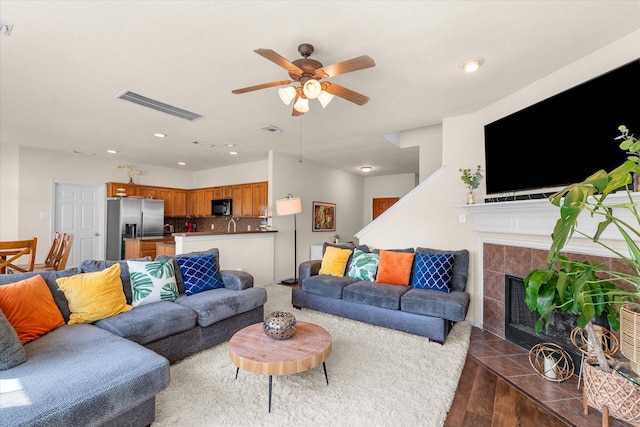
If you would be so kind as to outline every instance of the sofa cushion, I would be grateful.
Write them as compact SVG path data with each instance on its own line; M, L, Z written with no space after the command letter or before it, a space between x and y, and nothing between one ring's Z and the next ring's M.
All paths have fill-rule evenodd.
M455 255L450 253L442 254L434 254L416 253L413 270L412 277L411 287L418 289L431 289L449 293L451 285L452 272Z
M416 249L416 253L438 254L443 253L453 253L455 256L452 273L451 288L452 291L465 291L468 277L469 259L469 251L465 249L463 250L444 250L418 247Z
M0 382L19 382L19 388L12 392L2 393L0 400L0 426L108 426L114 415L123 414L149 400L169 385L169 362L163 357L144 347L89 324L63 326L25 345L28 361L11 369L0 372ZM129 425L137 425L132 419Z
M204 291L224 287L214 256L211 254L207 254L200 256L193 256L185 257L179 256L175 258L183 277L184 283L185 295L190 295Z
M142 345L188 330L195 327L197 315L194 311L183 306L167 301L163 301L136 307L132 310L95 322L95 325L112 333Z
M62 289L69 303L71 313L68 324L85 323L91 323L132 309L131 305L127 304L120 275L120 264L117 263L101 271L88 273L82 273L72 276L57 279L58 286Z
M239 291L224 288L214 289L191 295L184 295L175 300L175 303L189 308L197 313L197 324L202 327L206 327L217 322L254 309L263 305L267 299L267 294L265 289L260 287L254 287Z
M327 247L325 252L324 252L319 273L338 277L343 277L346 269L347 263L352 254L352 249L342 249L334 247Z
M43 277L53 297L55 302L63 317L65 322L69 320L70 312L68 306L68 302L64 295L64 294L57 284L56 279L62 277L67 277L78 274L82 271L78 268L72 268L59 271L33 272L10 274L0 274L0 285L3 285L16 282L39 275Z
M442 318L457 322L465 320L470 300L470 295L466 292L454 291L450 293L444 293L440 291L425 289L411 289L401 297L401 310L406 312Z
M347 277L337 277L325 275L315 275L304 279L301 286L304 291L336 299L342 299L343 288L348 285L358 281L358 279Z
M364 304L395 310L400 310L400 297L410 289L404 286L398 286L390 284L384 284L360 281L349 285L343 289L343 300L357 303Z
M394 251L380 250L379 252L380 260L378 265L378 269L375 282L380 283L409 286L414 256L414 252L398 252Z
M375 281L379 262L379 255L362 251L354 247L354 252L348 268L347 275L349 277L355 278L359 280L370 281Z
M179 295L177 287L173 264L172 260L156 261L137 261L127 260L129 270L132 289L132 307L134 307L160 301L174 301Z
M216 266L219 271L220 269L220 259L219 250L216 248L212 248L205 251L196 251L172 256L162 255L157 256L155 260L160 260L171 259L174 263L174 267L178 289L180 294L185 294L184 283L184 279L177 263L176 258L181 257L201 256L205 255L210 254L214 256Z
M2 311L0 309L0 370L8 369L18 365L26 361L26 353L19 337L15 330L9 322Z
M127 260L116 261L110 260L85 260L81 262L80 267L81 272L85 273L102 271L116 264L120 264L120 277L127 304L132 304L132 290L130 280L130 274L128 268ZM145 257L134 259L136 261L152 261L151 257Z
M55 303L47 285L41 276L37 275L14 283L0 286L0 308L16 332L23 344L30 342L55 329L65 324L63 317Z

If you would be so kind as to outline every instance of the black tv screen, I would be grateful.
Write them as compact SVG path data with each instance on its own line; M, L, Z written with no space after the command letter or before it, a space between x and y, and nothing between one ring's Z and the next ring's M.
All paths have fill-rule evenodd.
M636 136L640 135L640 58L629 63L494 122L485 126L485 182L487 195L506 195L525 190L543 190L579 182L601 169L608 171L618 166L626 157L614 139L619 135L618 126L623 124Z

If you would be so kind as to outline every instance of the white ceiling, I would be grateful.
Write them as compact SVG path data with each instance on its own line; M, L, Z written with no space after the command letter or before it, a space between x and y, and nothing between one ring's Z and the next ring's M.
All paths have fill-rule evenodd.
M418 148L399 149L380 135L441 123L443 118L474 112L640 28L640 1L150 1L0 1L0 20L14 25L10 36L0 35L0 142L71 152L90 153L109 162L199 170L264 159L270 149L358 173L360 165L373 165L372 175L418 172ZM302 119L291 117L291 107L281 103L275 87L235 96L231 90L289 78L286 71L252 51L268 47L291 61L301 58L296 48L302 43L313 43L316 52L310 57L328 65L366 54L376 61L376 67L334 77L330 80L371 98L368 104L360 106L336 97L324 111L317 101L310 101L311 109ZM125 89L205 116L192 122L132 104L115 97ZM458 66L463 60L480 55L487 63L475 74L463 73ZM266 125L277 125L285 132L272 134L259 129ZM230 156L225 143L235 143L239 156ZM206 149L190 143L196 139L216 145ZM153 132L167 133L167 139L155 138ZM106 153L107 148L120 151L115 157Z

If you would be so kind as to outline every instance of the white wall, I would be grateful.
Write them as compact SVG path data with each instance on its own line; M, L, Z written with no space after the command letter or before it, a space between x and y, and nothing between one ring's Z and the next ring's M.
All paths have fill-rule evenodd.
M367 224L372 220L373 212L373 198L389 198L396 197L400 198L412 190L416 184L416 175L412 173L402 174L381 176L365 177L364 182L364 190L363 201L364 205L363 220L363 224Z
M300 163L296 157L278 153L273 153L272 177L273 197L269 204L273 207L273 226L277 231L276 240L275 279L280 280L294 276L294 220L292 216L276 216L275 200L285 198L288 193L302 198L303 212L297 216L297 263L310 259L310 244L328 241L333 232L312 232L312 202L316 201L336 204L336 232L340 235L342 240L349 241L362 226L364 178L359 176L306 160Z
M442 160L445 170L444 174L397 209L392 216L361 235L360 242L380 248L419 246L446 249L469 248L471 255L468 290L471 294L471 305L468 317L477 326L482 326L482 265L481 252L483 240L494 238L518 240L524 237L508 235L490 236L472 232L472 219L464 207L466 190L459 177L458 169L470 167L477 164L484 165L484 125L622 65L640 56L640 31L636 31L612 44L536 82L476 113L443 120L442 134L443 144ZM528 170L525 156L521 161L512 160L515 166ZM484 184L478 190L478 200L482 200L484 194ZM466 216L466 223L458 223L461 214ZM460 150L459 141L465 141L465 150ZM527 237L527 240L549 240L543 238Z
M194 172L193 175L193 188L198 188L229 185L255 182L268 181L269 160L252 162Z

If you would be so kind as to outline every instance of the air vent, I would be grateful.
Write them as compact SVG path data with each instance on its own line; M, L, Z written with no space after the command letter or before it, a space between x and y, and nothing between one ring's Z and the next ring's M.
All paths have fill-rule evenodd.
M172 115L176 117L182 118L190 121L194 121L203 117L203 116L180 108L151 99L127 90L118 95L116 97L139 105Z
M266 125L268 126L261 127L261 129L271 133L279 133L283 132L282 129L278 128L277 126L271 125Z
M213 148L214 146L215 145L202 141L195 140L191 142L193 143L193 144L208 148Z

